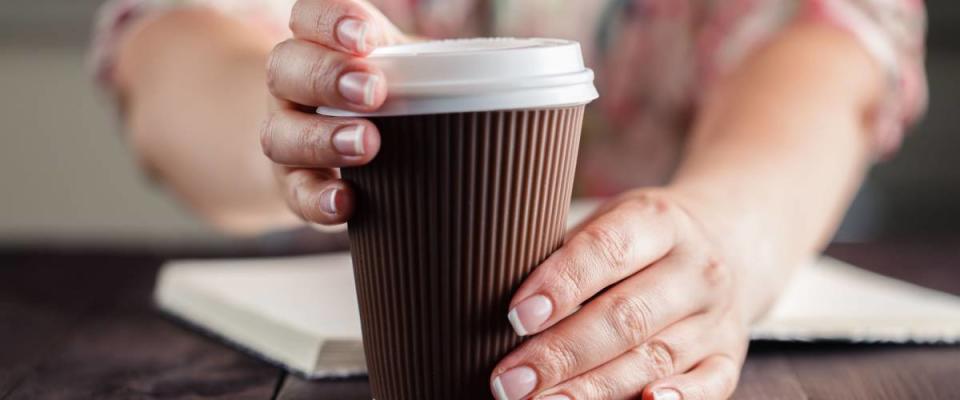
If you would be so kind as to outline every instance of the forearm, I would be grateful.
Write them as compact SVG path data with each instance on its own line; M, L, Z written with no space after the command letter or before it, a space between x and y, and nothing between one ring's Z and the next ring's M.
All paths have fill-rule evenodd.
M869 162L869 136L865 122L868 108L880 91L882 72L852 38L834 28L808 24L793 27L768 46L755 54L712 89L694 129L685 159L672 184L676 191L713 214L713 234L732 247L725 252L742 258L738 264L755 266L747 283L755 297L770 300L789 274L787 269L802 262L817 251L829 240L862 179ZM758 304L755 312L759 313L766 304Z
M120 49L116 77L123 101L130 142L147 169L195 212L220 228L237 233L252 233L297 222L282 200L272 176L270 161L260 152L258 128L267 111L267 97L264 68L266 57L273 43L254 29L212 11L194 9L168 13L131 31Z

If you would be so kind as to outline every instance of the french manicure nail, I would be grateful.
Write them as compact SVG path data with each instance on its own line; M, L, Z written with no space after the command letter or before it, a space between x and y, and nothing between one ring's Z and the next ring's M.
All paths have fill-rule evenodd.
M537 384L537 376L534 370L525 366L511 369L495 378L493 382L493 389L497 400L518 400L531 393Z
M537 399L538 400L572 400L568 396L560 394L557 394L553 395L548 395L548 396Z
M339 90L341 94L347 101L358 105L369 106L373 106L374 102L375 93L380 77L371 73L359 72L350 72L342 76L339 80Z
M667 388L657 389L653 391L653 396L654 400L682 400L682 397L679 392L673 389Z
M343 155L350 156L359 156L365 154L365 127L359 124L346 126L339 129L334 133L332 142L336 151Z
M337 196L339 192L339 188L334 187L323 190L320 195L319 205L322 211L328 214L335 215L337 212L337 203L336 205Z
M541 295L535 295L524 300L508 312L508 319L518 336L526 336L537 329L550 318L553 310L552 302L545 296Z
M367 40L370 26L367 22L354 18L344 18L337 26L337 39L341 45L348 49L352 50L358 53L366 53L368 46Z

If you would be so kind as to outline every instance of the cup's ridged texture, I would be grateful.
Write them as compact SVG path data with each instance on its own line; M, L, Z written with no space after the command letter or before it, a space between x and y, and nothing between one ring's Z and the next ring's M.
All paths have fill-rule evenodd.
M358 207L349 225L361 315L364 346L374 399L381 400L490 399L489 377L496 362L521 341L513 332L506 317L511 294L534 267L561 245L571 192L584 107L542 110L523 110L373 118L382 135L381 151L368 166L344 169L343 175L356 189Z

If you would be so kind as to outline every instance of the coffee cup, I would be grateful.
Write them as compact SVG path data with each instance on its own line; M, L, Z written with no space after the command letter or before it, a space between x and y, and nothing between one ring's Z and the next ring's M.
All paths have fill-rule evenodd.
M360 308L364 347L373 395L378 400L490 399L489 378L495 363L523 340L511 328L506 315L512 294L527 275L561 245L571 195L584 107L597 97L592 71L585 67L579 44L567 40L502 38L420 42L376 49L368 60L383 70L388 82L388 98L379 111L363 114L328 108L317 109L323 115L369 118L381 132L381 150L370 164L340 170L356 194L356 208L348 226Z

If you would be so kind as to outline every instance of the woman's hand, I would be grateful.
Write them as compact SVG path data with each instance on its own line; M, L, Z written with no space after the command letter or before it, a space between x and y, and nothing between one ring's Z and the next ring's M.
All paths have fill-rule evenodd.
M563 247L554 253L529 276L514 295L508 316L518 335L534 335L496 365L491 378L492 391L499 400L534 399L571 400L640 398L663 400L726 399L735 388L748 343L748 321L738 295L738 267L727 264L720 243L702 228L707 222L668 190L630 192L610 203L572 231Z
M371 161L379 150L380 138L376 127L366 119L325 117L312 112L319 105L361 112L373 111L381 106L386 97L386 83L382 72L364 61L363 57L379 46L405 41L405 37L381 14L364 2L355 0L299 0L293 8L290 24L294 37L277 45L270 54L267 73L267 82L272 97L270 113L261 129L262 151L276 164L275 173L291 210L305 220L322 224L335 224L347 221L353 210L353 194L349 186L339 178L338 167L363 165Z

